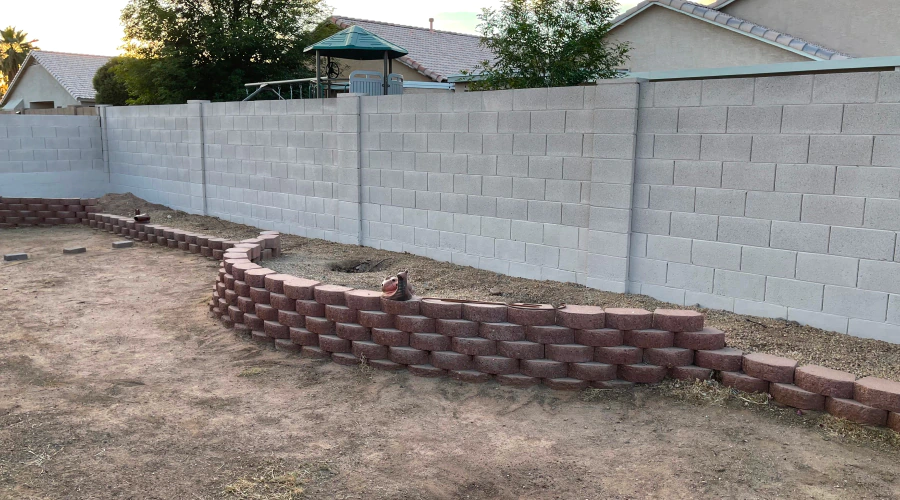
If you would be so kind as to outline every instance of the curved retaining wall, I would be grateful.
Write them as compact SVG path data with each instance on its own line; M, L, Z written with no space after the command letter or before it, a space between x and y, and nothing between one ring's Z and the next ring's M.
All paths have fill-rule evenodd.
M414 375L429 377L447 376L466 382L483 382L494 379L502 385L523 386L543 384L555 389L613 388L660 382L668 377L688 380L715 377L726 386L747 392L766 392L783 405L805 410L826 411L838 417L865 424L887 426L900 433L900 383L872 377L857 380L853 374L813 365L799 366L795 360L759 353L746 353L726 346L724 332L704 326L704 316L695 311L624 309L571 305L556 309L552 306L470 302L424 298L401 302L383 299L380 292L342 287L278 273L259 265L260 260L281 254L280 233L265 230L255 239L231 241L154 224L140 224L130 218L95 212L96 200L15 199L19 203L8 203L4 197L5 211L11 205L45 205L66 200L66 207L86 207L74 217L43 217L43 221L13 221L17 225L51 225L74 219L93 228L222 261L209 308L224 324L256 341L315 358L328 358L344 366L364 362L381 370L407 370Z
M51 226L63 224L75 224L86 220L89 213L99 212L98 199L60 198L22 198L0 197L0 228L5 228L39 226Z
M836 416L868 425L888 425L900 433L900 383L872 377L857 380L853 374L813 365L799 366L795 360L759 353L748 354L726 346L724 332L704 326L704 316L699 312L679 310L605 309L593 306L512 305L420 298L404 302L383 299L380 292L353 289L277 273L247 259L248 249L225 252L209 310L226 324L254 340L309 357L329 359L344 366L364 362L381 370L407 370L415 376L448 377L467 382L483 382L494 379L502 385L523 386L543 384L555 389L613 388L662 382L667 377L690 380L716 377L725 385L742 391L768 393L781 404L804 410L827 411Z

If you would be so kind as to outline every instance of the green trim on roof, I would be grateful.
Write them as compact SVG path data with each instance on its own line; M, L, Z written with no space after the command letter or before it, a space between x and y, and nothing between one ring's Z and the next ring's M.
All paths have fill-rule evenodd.
M320 55L357 60L373 60L382 59L386 51L391 60L408 54L407 50L392 43L358 26L352 26L339 32L304 49L304 53L319 50Z

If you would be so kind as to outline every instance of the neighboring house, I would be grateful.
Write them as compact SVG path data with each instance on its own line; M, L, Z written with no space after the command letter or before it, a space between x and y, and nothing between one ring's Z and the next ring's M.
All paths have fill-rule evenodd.
M609 35L609 41L630 42L632 47L628 60L623 67L633 72L658 71L828 60L893 55L900 55L900 31L896 28L900 15L900 0L868 0L864 3L844 0L719 0L707 6L679 0L646 0L614 19Z
M96 92L92 83L93 78L99 68L109 61L110 57L36 50L29 53L18 72L10 84L9 89L0 102L0 108L17 109L46 109L73 105L90 106L95 104Z
M395 59L393 65L393 72L401 74L407 83L405 93L418 88L427 88L429 83L448 83L448 76L460 74L461 70L473 70L481 61L493 59L492 52L480 46L480 36L366 20L337 16L332 18L332 22L343 29L355 25L407 50L408 55ZM342 59L338 61L344 69L343 78L347 78L351 71L358 70L383 71L383 60L359 61ZM416 85L412 82L422 82L422 85Z

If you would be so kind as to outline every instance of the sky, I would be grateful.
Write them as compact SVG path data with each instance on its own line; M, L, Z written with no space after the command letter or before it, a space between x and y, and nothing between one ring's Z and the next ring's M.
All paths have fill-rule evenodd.
M123 33L118 16L128 0L92 0L85 2L66 0L36 0L20 1L6 0L0 11L0 27L13 26L28 33L31 39L38 39L36 45L44 50L88 54L115 55L120 53ZM397 0L390 2L390 9L386 9L388 2L367 0L326 0L336 15L389 22L415 26L428 27L430 17L434 17L436 29L469 33L476 33L477 17L483 7L498 7L501 0L456 0L452 2L442 2L415 0ZM634 6L639 0L621 1L623 10Z

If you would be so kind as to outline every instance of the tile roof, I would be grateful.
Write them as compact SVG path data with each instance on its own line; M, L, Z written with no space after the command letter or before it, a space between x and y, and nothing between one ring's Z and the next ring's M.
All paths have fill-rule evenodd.
M7 92L0 101L2 106L12 94L12 90L30 65L39 64L49 73L77 100L94 100L97 95L92 83L93 78L99 68L112 58L108 56L103 56L34 50L28 54L19 71L10 83Z
M680 13L699 17L715 25L735 30L754 38L765 40L792 50L801 52L815 59L827 60L850 59L852 56L815 44L806 41L724 13L713 8L682 0L645 0L619 16L612 22L613 28L625 22L629 19L650 6L657 5L669 8ZM722 6L730 2L720 1L713 5Z
M480 36L401 25L383 22L336 16L331 21L342 28L357 25L381 37L406 49L410 53L396 60L437 82L446 81L448 76L459 74L461 70L473 70L481 61L493 59L492 52L480 46Z

